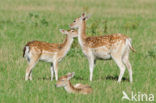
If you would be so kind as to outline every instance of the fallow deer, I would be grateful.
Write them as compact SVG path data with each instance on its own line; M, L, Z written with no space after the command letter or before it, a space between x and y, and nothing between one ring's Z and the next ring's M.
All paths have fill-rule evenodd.
M85 84L86 85L79 83L73 86L70 81L70 80L74 75L75 74L73 71L72 73L68 73L67 75L60 77L56 84L56 87L64 87L67 92L70 93L74 93L87 94L92 93L92 89L89 85Z
M51 82L53 79L53 73L55 73L55 79L58 80L58 71L57 67L59 60L60 62L62 58L65 57L65 56L68 52L70 48L73 41L73 38L76 37L77 37L78 33L76 30L64 30L60 29L60 32L62 32L62 34L66 34L66 37L63 43L62 44L50 43L38 41L34 41L28 42L25 46L23 50L23 57L27 57L26 58L28 62L28 68L27 66L26 71L25 80L32 80L32 70L35 65L39 60L47 62L50 62L51 64L51 69L50 67L51 73Z
M84 14L86 13L83 13L80 17L75 19L73 23L71 24L70 25L71 28L78 28L78 40L83 52L87 57L89 62L90 74L90 81L92 81L94 65L96 59L102 59L106 60L109 59L113 59L116 63L120 69L120 74L118 80L118 82L120 82L123 76L125 69L125 64L128 69L130 78L130 82L132 82L132 69L131 65L129 61L129 53L130 49L133 51L135 51L131 44L131 39L128 37L122 34L118 33L119 34L115 34L100 36L93 36L87 37L86 34L86 21L88 18L89 17Z

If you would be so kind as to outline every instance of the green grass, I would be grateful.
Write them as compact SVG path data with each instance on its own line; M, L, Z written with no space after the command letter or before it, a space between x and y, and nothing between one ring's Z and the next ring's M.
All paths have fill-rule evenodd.
M130 102L126 100L122 101L122 91L125 91L129 96L132 91L136 93L140 92L149 94L151 93L156 96L156 49L156 12L155 14L156 6L156 0L99 0L28 0L0 0L0 103L66 103L88 103L113 103ZM28 41L35 40L58 43L62 42L65 37L59 32L59 28L65 29L69 29L68 24L69 24L84 11L92 15L90 19L87 22L87 35L102 35L114 33L122 33L132 38L134 47L137 51L137 53L130 53L130 59L133 69L133 83L131 84L127 81L123 81L119 84L115 79L105 79L109 77L115 77L119 75L119 69L113 61L97 61L96 66L94 70L93 81L89 83L89 68L87 59L82 53L76 38L71 50L68 54L59 64L59 77L69 72L76 72L75 77L70 81L74 84L79 82L89 84L93 89L93 93L89 95L69 94L62 88L56 88L55 85L56 81L50 81L50 64L43 62L38 63L33 70L33 81L25 81L24 79L27 62L22 56L22 50L24 46ZM127 70L125 71L124 78L129 78Z

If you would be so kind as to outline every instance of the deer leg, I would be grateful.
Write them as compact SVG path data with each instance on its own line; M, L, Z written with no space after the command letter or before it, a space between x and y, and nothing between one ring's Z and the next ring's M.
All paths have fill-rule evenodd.
M130 82L132 83L133 80L132 75L132 68L131 64L129 60L129 51L127 51L123 57L123 62L126 66L128 70L129 74Z
M123 76L125 71L125 67L122 61L120 56L114 55L116 56L112 56L113 59L116 63L120 70L120 76L119 74L118 82L121 82L121 80Z
M55 76L56 82L58 79L58 68L57 67L58 63L56 62L53 63L54 67Z
M33 68L36 63L37 62L30 62L30 63L27 68L26 71L25 79L26 81L31 78L32 80L32 77L29 78L30 75L31 77L32 73L31 73Z
M36 63L37 63L38 59L38 57L34 58L35 59L31 58L31 59L28 66L26 70L25 80L27 81L28 79L32 80L32 76L31 78L32 74L32 70Z
M31 69L29 76L29 78L27 79L32 80L32 71Z
M88 57L89 64L90 76L90 81L92 81L93 76L94 64L94 57L90 56L92 57Z
M54 74L53 64L51 62L51 68L50 66L51 74L51 82L53 79L53 72Z
M32 80L32 71L30 71L30 73L28 77L29 80ZM30 63L30 60L28 60L28 63Z

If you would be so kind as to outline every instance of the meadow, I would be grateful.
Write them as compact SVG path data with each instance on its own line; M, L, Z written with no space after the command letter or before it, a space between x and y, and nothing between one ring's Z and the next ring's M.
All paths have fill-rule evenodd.
M124 91L130 96L132 91L137 94L140 93L152 94L156 97L156 12L155 14L156 6L156 0L0 0L0 103L123 103L136 102L134 101L122 100L122 91ZM74 94L69 94L62 88L56 88L55 86L56 80L50 81L50 64L45 62L39 62L33 70L33 81L27 81L24 80L27 63L26 59L22 57L23 49L24 45L29 41L35 40L44 41L52 43L62 43L65 37L59 31L59 29L69 29L69 24L73 22L74 19L81 15L82 11L92 15L87 22L87 36L112 34L113 33L122 33L132 38L132 43L137 52L135 53L130 52L130 60L133 70L133 83L129 83L129 77L127 69L126 69L122 83L117 83L117 79L119 74L119 69L114 61L97 61L96 65L94 69L93 81L89 82L89 67L87 58L83 54L76 38L71 49L63 60L58 64L59 73L59 77L69 72L75 72L75 77L70 81L74 84L79 82L90 85L93 89L93 93L88 95ZM148 100L143 102L148 103Z

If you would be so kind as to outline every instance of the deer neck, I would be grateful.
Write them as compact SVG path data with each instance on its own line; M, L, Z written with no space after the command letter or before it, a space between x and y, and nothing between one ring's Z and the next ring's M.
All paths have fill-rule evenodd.
M70 83L72 82L68 81L67 85L64 87L67 92L72 93L74 93L78 90Z
M78 29L78 39L79 43L81 46L82 48L84 45L84 44L86 37L86 22L83 20L80 27Z
M64 55L62 56L65 56L69 50L72 44L73 40L73 38L67 35L64 42L61 44L60 45L60 53Z

